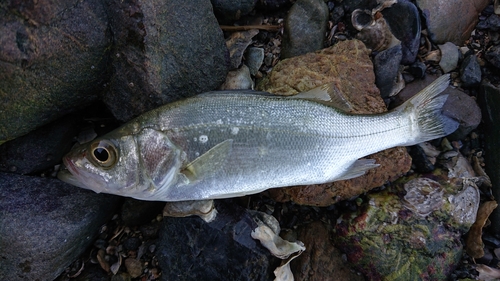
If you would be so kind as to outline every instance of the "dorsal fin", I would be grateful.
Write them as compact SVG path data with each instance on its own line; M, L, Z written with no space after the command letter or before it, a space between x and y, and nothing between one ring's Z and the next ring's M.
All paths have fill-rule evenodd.
M328 83L305 92L300 93L290 97L293 98L299 98L311 100L334 107L340 110L348 113L353 111L353 107L345 95L338 88L335 83Z

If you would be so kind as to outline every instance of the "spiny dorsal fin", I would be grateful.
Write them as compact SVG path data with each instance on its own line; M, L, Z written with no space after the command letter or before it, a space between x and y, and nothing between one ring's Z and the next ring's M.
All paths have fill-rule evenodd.
M223 166L229 154L231 153L232 149L233 139L228 139L216 145L206 152L191 162L181 171L187 178L191 183L205 177L213 174Z
M334 107L344 112L353 112L353 107L347 98L338 88L335 83L328 83L305 92L302 92L294 96L290 96L293 98L299 98L311 100Z

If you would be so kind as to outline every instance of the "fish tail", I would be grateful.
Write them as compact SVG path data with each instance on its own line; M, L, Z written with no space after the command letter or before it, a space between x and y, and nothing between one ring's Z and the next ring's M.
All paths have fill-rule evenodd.
M448 87L450 79L449 74L438 77L434 82L433 82L398 108L409 113L413 122L417 125L415 129L415 138L412 144L415 144L434 139L448 135L455 131L459 125L457 121L443 114L442 109L449 95L438 95Z

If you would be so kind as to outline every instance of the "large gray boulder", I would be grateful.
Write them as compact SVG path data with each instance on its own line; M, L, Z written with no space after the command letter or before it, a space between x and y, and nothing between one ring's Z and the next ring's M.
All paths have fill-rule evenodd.
M53 280L60 274L77 258L78 258L93 241L98 232L99 227L109 219L118 203L118 197L98 194L64 183L59 180L0 173L0 276L0 280Z
M31 5L24 1L0 1L0 144L8 140L22 135L65 114L78 106L84 105L96 100L104 82L108 79L107 68L111 40L107 17L102 0L81 0L61 1L38 0Z

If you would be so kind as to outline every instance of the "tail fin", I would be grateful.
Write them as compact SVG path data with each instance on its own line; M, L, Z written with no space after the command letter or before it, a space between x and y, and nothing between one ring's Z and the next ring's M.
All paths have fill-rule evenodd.
M399 107L394 110L398 111L402 111L411 116L413 123L417 125L414 130L415 136L414 144L442 137L452 133L458 128L459 123L455 120L442 114L442 108L447 99L448 95L437 96L448 87L450 79L449 74L441 76L421 91Z

